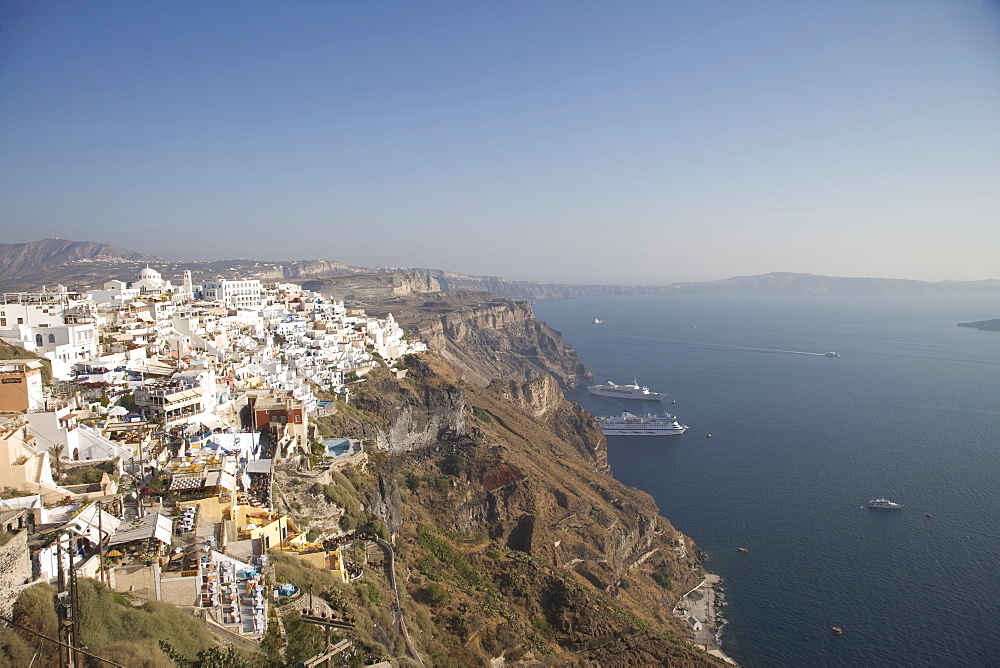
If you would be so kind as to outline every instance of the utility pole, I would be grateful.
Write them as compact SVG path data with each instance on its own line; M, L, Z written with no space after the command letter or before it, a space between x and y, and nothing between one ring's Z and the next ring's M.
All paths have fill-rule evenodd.
M103 503L96 500L95 505L98 518L98 531L99 565L101 576L101 582L109 586L111 585L106 571L104 553L103 513L102 511Z
M61 643L59 653L60 665L64 668L77 668L80 664L74 646L79 634L79 605L76 572L73 563L75 540L65 534L60 534L57 538L56 552L58 565L58 583L57 604L59 620L59 639ZM68 578L63 562L64 552L68 560ZM63 547L64 538L69 538L69 544L67 548Z

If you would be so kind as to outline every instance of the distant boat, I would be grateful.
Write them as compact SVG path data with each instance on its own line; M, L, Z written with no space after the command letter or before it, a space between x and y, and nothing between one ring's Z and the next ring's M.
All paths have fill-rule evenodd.
M871 500L867 503L867 508L878 509L902 509L903 504L893 502L883 498Z
M832 351L824 353L824 355L830 357L840 357L840 353Z
M593 320L593 324L602 324L606 321L602 318L596 317Z
M843 632L842 628L834 626L830 628L835 635L841 635Z
M620 399L655 400L661 400L667 396L666 394L651 391L647 386L640 386L634 379L633 384L619 385L609 380L604 384L593 385L588 387L589 393L594 395L612 397Z

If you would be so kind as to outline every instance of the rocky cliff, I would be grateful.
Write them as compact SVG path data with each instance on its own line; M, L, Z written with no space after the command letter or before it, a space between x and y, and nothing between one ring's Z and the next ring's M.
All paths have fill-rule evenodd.
M436 279L414 272L402 271L391 273L371 273L306 280L302 282L303 288L321 293L328 298L366 304L377 304L385 300L423 293L437 292L441 289Z
M710 665L712 660L682 639L684 631L670 612L677 597L702 577L697 548L662 518L650 496L617 482L608 470L605 440L592 415L564 398L559 381L542 369L559 370L563 384L585 372L557 332L546 331L524 304L495 300L471 303L467 295L464 308L430 299L408 313L410 325L427 335L434 352L407 359L407 375L401 379L381 368L357 385L350 404L330 420L327 427L367 439L371 449L370 482L354 486L367 489L365 508L396 535L397 577L402 580L411 636L425 658L435 665L485 665L500 656L509 665ZM494 356L515 358L530 338L531 363L497 362ZM301 521L324 511L305 507ZM538 349L540 336L548 341Z
M362 273L370 273L370 269L351 266L334 260L307 260L279 263L262 271L257 275L262 279L284 279L288 280L314 278L324 276L352 275Z
M563 388L572 387L590 378L590 374L571 347L558 332L536 318L528 303L495 298L487 293L436 293L383 301L366 309L369 314L382 315L391 312L399 323L416 339L426 342L430 348L461 371L468 382L484 386L497 379L530 380L549 374L556 378Z

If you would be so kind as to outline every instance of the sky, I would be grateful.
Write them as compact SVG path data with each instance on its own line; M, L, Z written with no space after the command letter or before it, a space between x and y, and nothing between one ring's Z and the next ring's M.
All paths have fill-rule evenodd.
M783 271L928 280L1000 278L1000 0L502 1L83 2L0 0L0 243L20 243L50 237L101 242L171 259L331 259L356 265L423 267L547 282L657 284Z

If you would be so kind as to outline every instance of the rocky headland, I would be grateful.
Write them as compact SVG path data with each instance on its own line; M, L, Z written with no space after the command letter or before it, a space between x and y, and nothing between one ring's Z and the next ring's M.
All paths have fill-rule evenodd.
M717 661L690 642L687 628L671 613L679 597L704 579L697 547L663 518L649 495L618 482L608 469L605 440L592 415L564 397L562 390L586 378L586 369L559 335L536 319L527 304L468 293L461 298L442 294L378 305L431 344L432 353L405 358L405 375L378 368L355 386L350 405L325 420L324 428L363 439L370 454L365 479L355 486L363 496L361 521L382 526L395 536L397 580L401 581L404 615L418 653L436 665L486 665L500 660L508 665L701 666ZM291 514L300 521L335 532L338 510L323 497L324 479L305 487L310 473L285 471L280 480Z
M957 326L962 327L972 328L984 331L1000 331L1000 319L992 319L988 320L961 323L958 323Z

